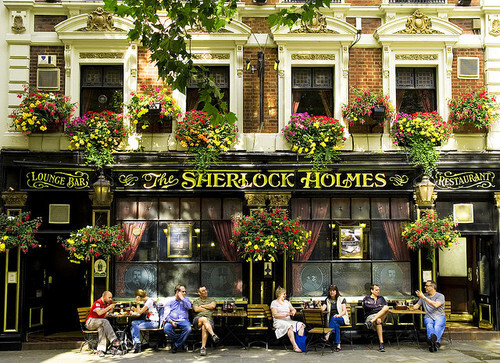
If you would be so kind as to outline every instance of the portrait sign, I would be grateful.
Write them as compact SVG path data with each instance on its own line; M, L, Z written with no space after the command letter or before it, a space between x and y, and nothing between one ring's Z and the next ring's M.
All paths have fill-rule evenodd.
M359 226L342 226L339 230L339 239L340 243L339 254L339 258L344 259L363 259L363 228Z
M169 224L166 232L167 234L167 258L181 258L183 257L188 258L192 256L192 224L184 223L182 224Z

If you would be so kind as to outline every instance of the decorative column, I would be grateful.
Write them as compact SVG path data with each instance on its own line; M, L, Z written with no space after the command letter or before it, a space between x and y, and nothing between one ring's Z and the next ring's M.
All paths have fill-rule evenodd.
M416 203L417 211L417 219L419 219L424 215L430 211L434 209L434 203L437 198L437 194L434 190L435 184L431 182L428 176L424 175L421 182L417 184L415 190L414 195L414 199ZM419 289L422 291L423 272L422 265L422 253L420 248L418 254ZM432 262L430 267L432 271L432 280L436 281L436 272L435 251L434 249Z
M288 209L290 198L291 200L291 193L269 193L269 198L270 206L276 208ZM286 290L287 286L287 256L286 251L283 254L283 286ZM273 286L273 293L274 295L275 286Z
M5 250L5 270L4 291L3 314L3 320L2 333L19 333L20 311L20 286L21 280L20 276L21 272L21 250L18 246L17 248ZM2 199L4 203L4 212L8 215L16 216L20 214L25 206L27 199L27 193L21 192L8 191L2 193Z
M111 212L110 210L113 199L113 194L111 191L111 183L106 179L101 171L97 181L93 185L93 192L89 192L89 197L92 202L92 224L94 227L99 226L110 226L110 216ZM102 278L100 277L95 276L95 266L104 264L98 260L94 262L94 257L91 258L91 281L90 304L92 304L95 300L94 298L96 281L102 284L102 280L95 280ZM105 261L106 265L105 290L109 290L109 259Z

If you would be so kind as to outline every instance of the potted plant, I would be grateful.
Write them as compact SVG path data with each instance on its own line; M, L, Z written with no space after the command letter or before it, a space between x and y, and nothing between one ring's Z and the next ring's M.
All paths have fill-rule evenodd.
M233 220L234 226L233 236L230 244L236 247L239 254L246 261L265 261L276 262L278 254L286 252L292 254L299 254L303 252L305 246L310 243L310 232L306 231L300 223L299 219L289 219L287 211L283 209L276 208L269 211L262 210L257 212L252 215L243 216Z
M461 235L455 228L457 225L453 220L452 216L442 219L438 218L437 214L434 210L430 210L421 218L412 223L408 224L405 228L402 233L403 242L406 243L411 250L426 249L429 251L428 258L432 258L433 254L433 250L437 248L441 249L451 247L451 245L456 244L458 239Z
M93 164L100 168L106 164L114 164L113 153L122 147L127 134L122 122L122 115L108 111L104 111L99 113L93 112L89 112L82 117L78 117L66 124L65 132L70 140L69 150L83 150L86 164Z
M218 119L213 118L207 115L206 111L199 111L194 110L186 112L184 119L179 121L175 133L175 137L182 147L188 148L188 152L194 153L195 157L194 164L197 171L202 174L206 172L210 165L218 161L222 152L226 152L236 143L238 129L236 124L236 120L232 120L225 115L221 115Z
M464 93L459 96L448 101L448 105L450 109L449 120L455 127L455 133L462 133L481 132L489 130L494 122L498 119L499 115L498 110L499 106L496 100L495 96L490 95L486 89L482 89L475 92Z
M40 247L35 237L35 235L42 221L40 217L30 219L30 213L24 213L14 216L1 213L0 216L0 252L17 247L19 247L26 254L30 248L35 248Z
M307 113L291 114L291 118L286 127L282 129L286 139L292 146L291 150L312 159L314 170L320 170L325 168L327 164L338 158L339 151L346 139L344 136L344 128L337 119L324 116L311 116Z
M75 232L71 232L68 239L59 238L58 240L69 254L69 260L74 263L79 263L83 261L89 261L92 257L99 258L108 259L114 256L120 256L130 248L130 243L125 240L123 231L120 227L115 225L110 227L106 226L89 226L82 228Z
M360 90L353 88L354 97L352 101L342 106L342 113L343 117L349 125L349 129L351 133L382 133L385 123L390 121L394 114L394 109L391 103L388 95L383 95L383 92L375 93L369 90Z
M19 94L17 98L23 98L18 108L13 111L10 116L13 120L12 126L16 131L20 131L25 135L29 135L33 133L41 133L62 131L62 127L64 123L68 122L74 110L74 104L70 102L70 98L54 93L50 93L38 91L30 92L26 87L23 93Z
M418 112L411 115L401 113L396 116L391 128L391 133L395 143L404 148L409 152L410 163L416 167L422 167L425 175L432 176L437 170L437 163L439 156L439 152L436 147L446 142L450 137L452 130L451 123L444 121L442 117L435 111L428 113L424 113Z
M178 118L181 114L180 107L171 95L169 90L165 88L155 87L149 87L145 85L141 85L141 94L131 93L132 97L130 101L127 105L127 112L126 114L129 119L131 126L135 128L138 132L159 132L163 131L167 132L171 131L172 124L172 120Z

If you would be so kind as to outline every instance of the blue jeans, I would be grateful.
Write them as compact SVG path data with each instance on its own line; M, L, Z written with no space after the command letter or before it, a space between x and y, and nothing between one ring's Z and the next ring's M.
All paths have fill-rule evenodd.
M133 320L131 324L131 333L134 345L135 344L140 343L140 329L145 329L158 328L158 322L142 320Z
M339 326L344 325L345 325L345 323L343 317L333 317L333 316L330 318L329 327L333 329L332 332L335 333L335 343L340 343L340 330Z
M430 338L432 334L435 334L437 338L437 342L440 342L441 338L442 335L445 329L446 321L446 317L443 315L434 320L426 316L424 318L424 323L426 327L427 335L428 338Z
M167 322L164 327L164 331L173 341L174 345L178 348L182 347L188 336L192 330L190 321L185 320L177 322L177 327L181 329L181 334L175 332L175 328L171 325L173 324Z

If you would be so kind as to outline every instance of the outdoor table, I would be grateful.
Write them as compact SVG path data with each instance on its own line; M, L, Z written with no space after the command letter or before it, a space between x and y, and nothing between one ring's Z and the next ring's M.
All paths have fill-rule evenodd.
M415 316L421 315L425 315L425 312L421 310L405 309L396 309L392 308L388 311L395 316L396 316L396 323L398 327L402 326L404 326L400 324L400 317L406 315L410 315L412 318L411 324L407 325L411 327L417 341L417 344L419 344L418 334L418 330L417 325L415 321ZM399 335L397 331L395 333L398 345L398 349L399 347L399 338L401 334L401 332Z
M133 342L131 338L130 331L131 322L140 318L141 315L133 312L131 313L111 313L106 315L106 318L110 320L112 325L114 329L118 340L124 352L126 352L133 347Z
M217 309L212 315L214 319L217 318L223 320L223 325L225 329L225 334L221 338L219 345L229 337L233 338L238 342L246 349L246 344L235 334L235 329L238 325L238 320L241 319L242 323L247 316L246 310L235 310L232 312L227 312Z

